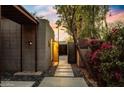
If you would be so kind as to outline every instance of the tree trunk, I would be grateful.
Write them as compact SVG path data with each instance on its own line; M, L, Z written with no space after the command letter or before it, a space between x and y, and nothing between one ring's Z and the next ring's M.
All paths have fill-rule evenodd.
M95 34L95 21L94 10L94 6L92 6L92 27L93 37L95 37L94 32Z
M108 28L108 26L107 21L105 16L104 20L107 33L109 33Z
M93 74L91 69L88 63L82 60L84 60L84 59L81 53L81 52L78 42L77 44L77 40L74 32L73 33L72 32L73 36L74 43L78 52L82 62L83 62L86 67L86 68L93 79L95 79L95 78L94 74Z
M108 28L107 20L106 19L106 14L108 9L105 5L104 8L105 9L104 12L104 20L107 33L109 33Z

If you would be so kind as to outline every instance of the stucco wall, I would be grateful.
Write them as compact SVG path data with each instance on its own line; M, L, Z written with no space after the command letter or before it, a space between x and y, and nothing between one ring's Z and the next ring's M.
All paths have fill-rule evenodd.
M46 34L45 36L46 32L45 34L46 29L45 25L46 27L45 22L46 21L41 21L43 22L39 22L39 24L37 34L37 67L38 71L41 70L45 69L44 68L43 64L45 61L45 38Z
M46 24L46 56L45 54L46 58L47 67L51 65L52 61L51 63L51 49L50 42L52 38L52 33L51 35L52 30L50 26L48 25L50 24Z
M38 70L41 71L45 71L47 68L48 70L48 68L51 63L51 52L50 48L51 50L50 46L50 42L51 38L54 38L54 33L51 31L53 31L49 24L50 23L46 20L43 19L39 20L39 23L37 35L37 54L38 58L37 56L38 60L37 61L38 65L36 66L38 66Z

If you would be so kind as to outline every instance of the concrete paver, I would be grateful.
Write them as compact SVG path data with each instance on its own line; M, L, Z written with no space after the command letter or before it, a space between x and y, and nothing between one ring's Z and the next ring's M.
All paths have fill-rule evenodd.
M58 72L60 71L54 73L56 74L53 76L59 76L62 77L60 76L64 77L62 76L69 77L74 77L74 76L73 72Z
M58 76L63 77L63 76L68 77L74 77L74 76L71 65L67 63L67 56L62 56L58 57L60 58L58 67L57 68L54 76Z
M41 71L37 72L18 72L13 75L15 76L39 76L44 72L39 72Z
M59 69L63 69L61 68L67 69L71 69L73 67L69 66L58 66Z
M63 72L67 71L72 72L72 69L61 69L57 68L56 71L58 72L59 71L63 71Z
M35 82L33 81L1 81L1 86L4 87L32 87Z
M39 87L87 87L87 85L85 81L82 77L80 78L81 77L78 78L74 77L73 71L71 65L67 63L67 56L61 56L59 57L60 61L59 59L59 64L56 70L54 77L45 77L41 83L40 83Z
M45 77L42 82L39 86L40 87L87 87L87 85L83 78L71 78L67 77L69 78L63 77Z

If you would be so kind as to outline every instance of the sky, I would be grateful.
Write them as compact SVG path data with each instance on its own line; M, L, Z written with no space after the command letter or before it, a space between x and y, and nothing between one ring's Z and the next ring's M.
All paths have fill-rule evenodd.
M107 18L107 22L110 23L118 22L119 21L124 22L124 5L112 5L110 6L109 7L109 12L106 18ZM110 17L110 15L111 15L111 16Z
M55 13L57 13L55 9L54 8L53 9L54 5L27 5L23 7L31 13L37 12L36 15L39 16L43 16L43 18L48 19L50 21L50 25L51 25L54 31L55 36L55 40L58 40L58 29L55 27L57 27L56 24L55 24L58 18L57 14ZM64 31L62 31L64 30L60 28L59 31L60 29L59 33L60 37L59 35L59 40L62 41L66 40L68 36L68 34Z
M59 39L58 38L58 28L57 30L56 25L55 23L58 18L58 15L56 14L57 12L53 7L55 6L53 5L26 5L23 7L31 13L37 12L36 15L39 16L43 16L43 18L48 19L50 21L50 25L51 25L55 33L55 40ZM112 22L123 21L124 23L124 5L110 5L109 8L109 12L107 14L106 18L108 23L114 23ZM60 28L59 35L60 35L59 40L62 41L66 40L68 38L68 34Z

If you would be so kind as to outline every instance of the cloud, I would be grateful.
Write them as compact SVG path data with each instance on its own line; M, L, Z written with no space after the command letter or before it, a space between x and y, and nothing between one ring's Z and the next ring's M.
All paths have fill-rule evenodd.
M52 25L54 23L55 25L55 23L58 18L56 12L57 12L53 7L52 5L44 5L40 6L34 6L34 10L35 9L37 13L36 14L38 17L43 16L44 16L45 19L48 19L51 23L52 21Z
M35 11L36 9L37 15L38 16L43 16L41 15L45 16L49 16L53 15L56 16L56 11L53 7L53 6L48 5L50 6L46 5L48 6L44 5L41 5L43 6L34 6Z
M106 18L106 19L108 23L113 23L117 22L121 21L119 22L124 22L124 11L119 12L117 14L117 12L113 14L112 13L110 17L109 13Z
M54 6L49 6L43 5L45 6L33 6L35 7L33 8L37 10L36 16L40 17L43 16L43 18L48 19L50 22L50 24L54 31L57 31L57 27L56 29L57 25L55 24L57 19L58 19L56 12L58 12L52 7Z
M24 6L29 10L27 11L33 12L31 11L35 11L37 16L42 17L40 16L45 16L42 18L48 19L50 22L50 24L53 29L55 33L55 39L58 40L58 32L58 28L55 28L58 26L55 24L58 18L57 13L56 15L57 11L53 8L55 6L51 5L34 5L32 6ZM59 33L60 37L59 36L60 39L59 40L61 40L62 41L67 39L68 35L66 32L61 29L63 27L60 27L59 31L60 29Z
M45 6L37 5L33 7L35 8L33 9L38 10L44 7Z

